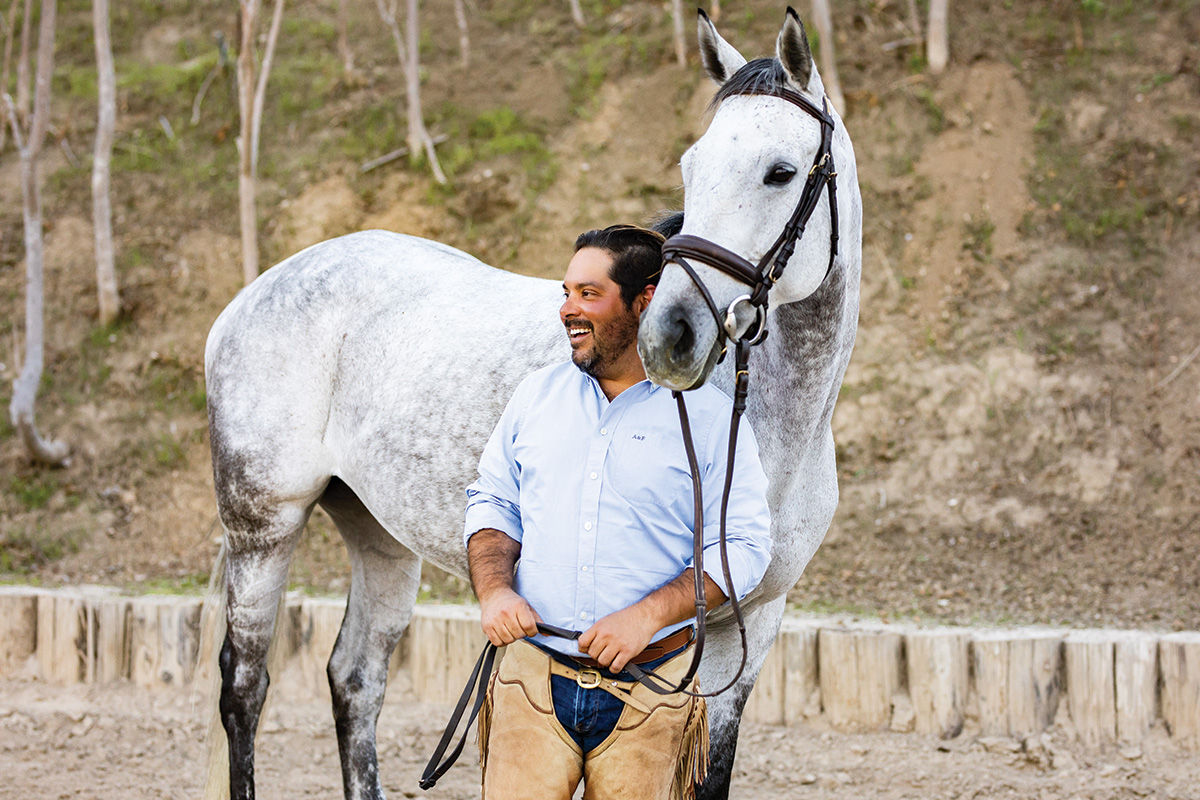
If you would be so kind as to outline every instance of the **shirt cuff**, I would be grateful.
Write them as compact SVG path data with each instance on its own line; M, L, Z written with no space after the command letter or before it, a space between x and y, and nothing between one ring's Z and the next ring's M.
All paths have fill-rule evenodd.
M508 509L486 501L482 501L472 505L466 510L463 537L464 545L478 531L486 529L494 529L500 531L515 541L521 542L523 530L519 516Z

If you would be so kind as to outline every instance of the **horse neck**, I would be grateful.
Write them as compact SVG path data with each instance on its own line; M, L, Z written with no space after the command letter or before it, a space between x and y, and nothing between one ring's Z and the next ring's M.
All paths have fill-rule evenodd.
M839 260L823 285L809 298L772 309L768 322L770 334L751 356L751 386L748 411L766 461L778 458L795 460L799 454L814 452L813 440L829 428L835 402L854 342L858 312L859 264Z

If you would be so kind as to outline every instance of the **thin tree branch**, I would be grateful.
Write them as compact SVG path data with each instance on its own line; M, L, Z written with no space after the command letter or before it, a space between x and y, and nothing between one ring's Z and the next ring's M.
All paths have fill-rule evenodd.
M1178 365L1175 369L1162 380L1154 386L1154 390L1157 391L1165 387L1173 381L1198 357L1200 357L1200 344L1195 349L1188 354Z
M257 172L261 121L265 100L265 93L282 19L284 4L284 0L275 0L272 21L269 29L265 53L259 72L257 84L255 88L252 118L251 143L251 168L253 177L257 179Z
M11 65L13 45L16 34L16 17L19 0L11 0L8 16L5 22L5 41L2 70L0 68L0 91L7 91ZM5 122L9 113L6 106L0 109L4 113L0 114L0 152L2 152L7 142L7 129Z
M20 48L17 65L16 107L23 125L27 120L31 98L29 67L32 44L31 40L32 32L33 0L25 0L22 21Z

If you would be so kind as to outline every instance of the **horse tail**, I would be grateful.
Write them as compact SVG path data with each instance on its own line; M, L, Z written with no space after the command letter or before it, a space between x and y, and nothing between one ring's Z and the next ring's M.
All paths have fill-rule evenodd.
M229 800L229 748L219 709L222 680L218 657L226 632L226 575L227 541L223 538L211 572L201 617L201 640L198 656L196 687L206 692L209 708L209 724L207 736L207 776L202 800Z

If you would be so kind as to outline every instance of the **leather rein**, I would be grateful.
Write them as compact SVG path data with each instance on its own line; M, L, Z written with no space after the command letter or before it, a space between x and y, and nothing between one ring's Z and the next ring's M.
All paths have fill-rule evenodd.
M742 676L749 656L744 618L734 589L727 553L727 510L732 484L738 428L749 394L749 348L765 340L769 290L778 281L820 200L822 189L827 189L831 220L830 258L823 281L829 277L836 256L838 237L835 170L831 150L834 121L823 98L820 108L799 93L784 86L742 93L770 96L789 101L815 118L821 124L821 141L800 200L779 236L757 265L718 244L694 235L678 234L666 240L662 249L664 267L672 262L682 267L701 293L716 322L724 359L727 340L735 343L735 387L727 455L727 466L720 510L719 549L726 594L738 626L742 647L740 667L727 685L714 692L697 692L688 688L698 670L705 643L707 604L703 566L704 536L702 484L683 392L674 391L693 487L694 507L693 550L696 620L695 647L689 669L676 686L631 662L625 665L625 671L650 690L661 695L681 693L697 697L713 697L732 688ZM470 727L482 707L497 648L489 642L480 654L448 724L418 784L423 791L433 787L461 754ZM750 292L735 299L722 314L705 285L686 258L717 269L752 288ZM736 336L736 305L745 302L755 308L756 320L740 338ZM538 623L539 634L571 640L578 639L583 632ZM443 759L469 703L471 708L463 733L453 750Z
M769 289L779 280L825 190L828 198L831 221L830 256L822 283L828 278L834 264L839 236L836 195L836 172L830 148L835 124L824 97L820 108L799 93L783 86L745 93L777 97L796 105L821 123L821 140L800 198L784 228L757 265L722 246L697 236L680 233L666 240L662 248L664 266L673 263L682 267L699 291L714 318L723 349L718 363L725 357L727 340L735 343L735 383L724 488L720 509L719 546L725 590L739 631L743 653L736 675L723 687L710 693L694 692L687 688L698 670L705 643L707 608L703 570L703 509L702 490L683 393L674 391L692 478L695 507L694 558L696 621L695 649L689 669L675 687L665 684L650 672L629 663L625 669L649 689L660 694L682 693L702 697L712 697L733 688L742 675L749 657L744 618L732 583L727 554L727 511L732 482L739 423L748 399L750 348L764 341L769 332L766 327ZM733 300L723 314L688 260L697 261L716 269L750 287L751 291ZM756 320L741 336L737 336L736 306L746 302L755 310Z

